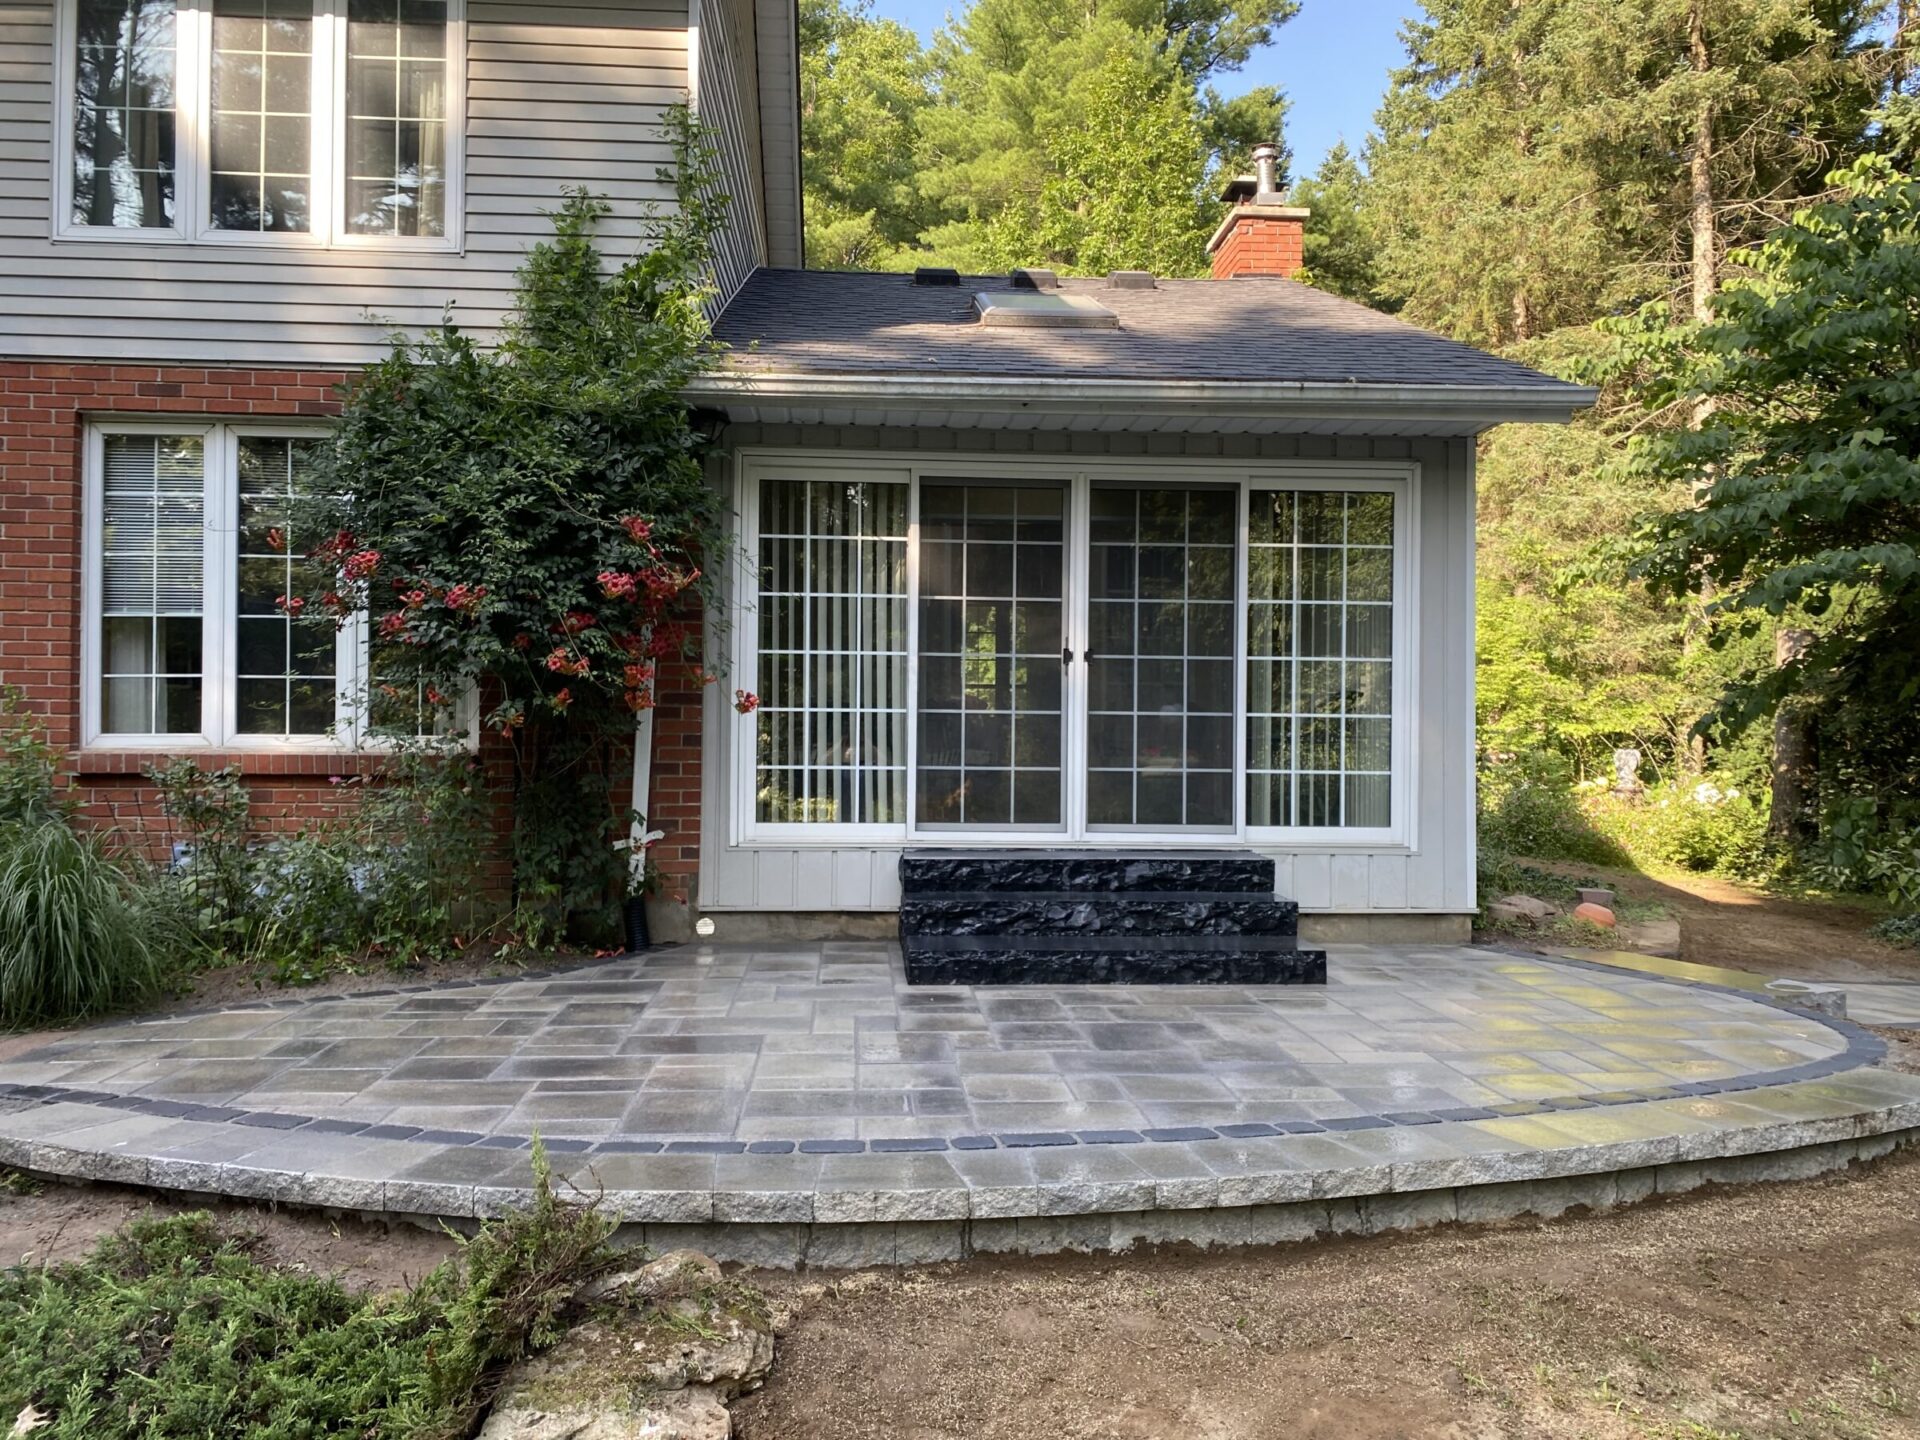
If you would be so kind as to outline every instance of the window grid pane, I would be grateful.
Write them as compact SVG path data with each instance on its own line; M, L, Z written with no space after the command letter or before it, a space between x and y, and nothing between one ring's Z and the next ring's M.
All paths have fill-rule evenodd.
M305 232L310 227L313 28L311 0L213 0L211 82L211 225L215 230Z
M289 525L292 499L306 490L319 440L250 436L239 439L236 625L236 729L242 735L315 736L330 732L337 720L337 631L330 619L294 620L282 601L313 588L306 565L298 559L307 546Z
M907 617L906 610L907 486L902 482L763 480L760 498L759 709L756 713L756 815L763 823L898 824L905 822Z
M1248 824L1255 827L1385 828L1391 825L1394 495L1374 492L1255 491L1252 497L1248 592Z
M1227 829L1233 825L1232 670L1236 495L1226 491L1095 485L1091 491L1088 825L1095 827Z
M101 581L102 588L101 673L102 730L110 734L192 734L202 731L205 446L199 436L110 435L103 438Z
M1065 492L1061 487L947 484L922 487L920 527L917 821L927 826L1060 826L1064 821L1061 779L1063 605Z
M447 58L447 8L445 0L349 0L345 88L346 122L346 215L349 234L436 237L446 234Z
M80 0L77 4L71 223L80 226L167 229L174 224L176 23L175 0Z

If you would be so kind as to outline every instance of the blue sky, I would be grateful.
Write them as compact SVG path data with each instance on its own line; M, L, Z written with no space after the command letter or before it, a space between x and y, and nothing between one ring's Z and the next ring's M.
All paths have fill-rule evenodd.
M1311 172L1328 148L1343 137L1356 150L1366 134L1389 72L1405 58L1397 35L1403 19L1419 9L1407 0L1302 0L1300 13L1277 32L1275 43L1255 55L1241 73L1223 78L1219 87L1228 95L1258 84L1278 84L1291 99L1287 135L1297 175ZM875 0L875 12L908 25L926 39L943 23L948 12L964 8L964 0Z

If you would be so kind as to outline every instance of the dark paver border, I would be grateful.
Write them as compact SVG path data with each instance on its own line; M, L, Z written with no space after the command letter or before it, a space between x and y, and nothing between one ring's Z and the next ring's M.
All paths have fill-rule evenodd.
M861 1139L723 1140L618 1135L594 1142L569 1137L541 1138L541 1144L553 1153L727 1155L896 1153L1202 1142L1264 1135L1331 1133L1543 1114L1741 1092L1819 1079L1876 1064L1886 1055L1886 1043L1855 1022L1796 1007L1778 997L1703 981L1655 975L1570 956L1545 955L1494 944L1463 947L1543 965L1587 970L1715 993L1771 1008L1829 1028L1847 1042L1839 1054L1795 1065L1703 1081L1580 1094L1482 1107L1457 1107L1299 1120L1146 1128ZM260 1128L419 1143L441 1148L528 1149L535 1137L349 1121L284 1112L251 1111L82 1088L0 1083L0 1099L42 1104L73 1103L168 1119L190 1119ZM609 958L567 968L320 996L293 997L128 1019L94 1029L110 1029L240 1011L278 1011L327 1002L416 994L554 979L623 961Z

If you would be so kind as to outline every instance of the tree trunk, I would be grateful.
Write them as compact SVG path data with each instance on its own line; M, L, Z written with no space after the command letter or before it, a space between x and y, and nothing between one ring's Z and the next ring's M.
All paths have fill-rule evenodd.
M1702 95L1695 115L1694 132L1689 154L1690 285L1692 318L1699 323L1710 321L1717 282L1719 247L1713 178L1715 151L1715 113L1711 99ZM1688 21L1689 61L1694 75L1704 80L1713 67L1705 31L1705 0L1691 0ZM1713 584L1710 577L1703 582L1699 608L1687 628L1684 644L1689 651L1708 632L1708 611L1713 599ZM1687 755L1688 770L1697 775L1705 772L1706 747L1703 735L1691 735ZM1690 421L1695 429L1703 428L1713 411L1713 399L1702 396L1693 402Z
M1696 115L1689 158L1691 250L1690 259L1692 315L1696 321L1704 322L1711 317L1711 302L1716 288L1719 243L1712 170L1715 153L1715 118L1712 100L1702 97ZM1691 68L1696 76L1705 77L1713 67L1705 35L1704 0L1695 0L1690 8L1688 36Z
M1796 696L1782 700L1775 713L1771 778L1772 805L1769 826L1772 837L1791 844L1808 837L1812 829L1813 778L1815 757L1812 718L1808 705ZM1776 633L1776 666L1784 666L1800 660L1813 640L1812 632L1800 629L1782 629Z

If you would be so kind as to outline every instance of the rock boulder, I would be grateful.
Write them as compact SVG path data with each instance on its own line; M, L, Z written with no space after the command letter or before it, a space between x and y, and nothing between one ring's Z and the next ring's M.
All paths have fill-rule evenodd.
M506 1379L479 1440L726 1440L732 1431L727 1402L762 1385L774 1359L770 1322L754 1293L725 1279L716 1263L695 1251L679 1251L596 1283L583 1296L593 1307L592 1315L549 1350L519 1365Z

